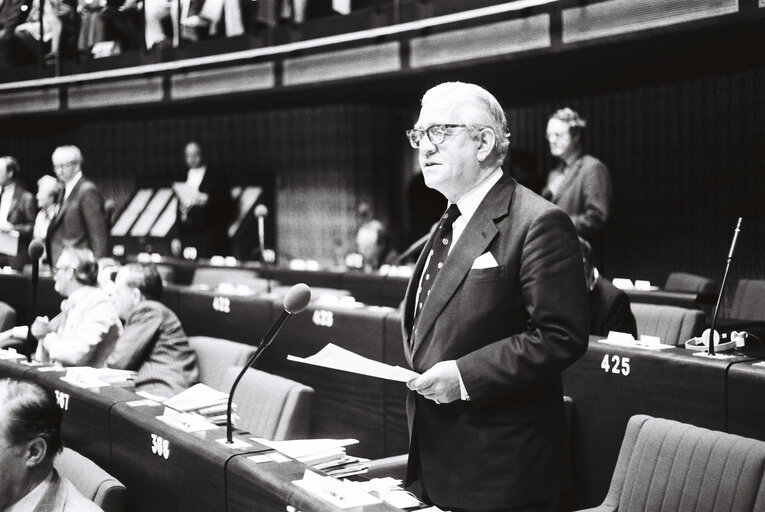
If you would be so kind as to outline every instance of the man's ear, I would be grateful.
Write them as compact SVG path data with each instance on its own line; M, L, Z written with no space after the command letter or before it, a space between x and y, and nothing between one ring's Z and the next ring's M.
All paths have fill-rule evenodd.
M140 289L136 288L132 288L131 291L132 293L133 305L136 305L140 303L142 299L142 295Z
M25 454L27 467L37 467L45 460L48 448L45 439L38 437L33 440L28 442L26 445L26 450Z
M485 127L480 130L478 137L479 144L477 150L477 157L480 162L484 162L491 154L496 144L496 136L494 132L491 128Z

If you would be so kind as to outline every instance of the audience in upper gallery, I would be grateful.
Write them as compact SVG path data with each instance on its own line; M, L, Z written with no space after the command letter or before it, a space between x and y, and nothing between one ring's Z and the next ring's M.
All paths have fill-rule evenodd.
M29 13L25 21L17 26L14 34L16 55L15 62L19 64L34 63L40 52L40 0L33 0L29 9ZM43 4L43 30L42 34L43 42L43 53L49 53L54 54L58 52L59 35L61 30L61 24L56 13L56 8L51 0L45 0Z
M136 371L135 386L137 391L145 391L161 397L170 397L198 382L198 372L195 353L190 346L186 335L177 316L159 301L163 290L162 279L154 265L133 263L122 267L117 273L112 297L120 317L125 321L124 329L107 361L109 367Z
M242 12L239 0L205 0L197 14L190 14L180 22L186 29L196 29L199 31L206 31L207 35L212 36L218 34L220 21L224 19L225 36L230 37L243 34L245 30L242 18Z
M590 334L606 337L612 331L631 334L636 340L638 335L637 330L636 320L631 310L629 298L625 292L617 288L607 279L601 277L591 258L591 246L587 241L579 237L590 300Z
M17 53L14 42L13 36L16 28L19 24L23 23L28 14L26 9L24 0L4 0L0 5L0 67L14 65L17 61Z
M64 184L63 200L57 214L50 222L46 238L46 249L51 263L56 262L65 247L89 248L98 259L106 257L108 250L108 232L103 197L96 185L83 176L82 168L84 161L81 151L78 147L70 145L57 147L52 154L53 167L58 179Z
M97 286L98 265L90 249L64 248L53 269L54 285L55 290L66 299L62 302L60 314L50 320L46 317L37 317L31 327L31 333L38 341L35 359L44 363L55 361L67 366L81 366L104 367L123 328L114 304L105 292Z
M91 512L102 511L99 507L85 498L70 481L59 475L54 466L54 460L63 447L61 435L62 412L52 392L33 382L2 379L0 383L0 488L0 510L8 512L36 511L65 512Z
M598 264L602 264L603 238L610 211L612 195L612 185L608 168L599 160L583 152L583 139L586 122L578 113L568 107L557 111L549 118L546 134L552 156L559 160L558 165L550 171L542 195L565 211L571 216L578 234L589 242L592 247L593 260Z
M9 265L18 270L22 269L28 257L27 248L32 235L33 226L37 212L34 197L22 184L20 178L21 169L19 163L13 156L2 156L0 160L0 231L8 233L14 231L18 233L18 243L16 255L10 255L0 254L0 267Z
M192 141L185 146L184 155L188 171L184 177L185 182L177 183L174 188L178 197L178 235L183 252L188 248L193 248L197 258L206 258L215 255L227 255L227 228L233 213L233 208L227 178L222 171L209 169L204 159L201 144Z

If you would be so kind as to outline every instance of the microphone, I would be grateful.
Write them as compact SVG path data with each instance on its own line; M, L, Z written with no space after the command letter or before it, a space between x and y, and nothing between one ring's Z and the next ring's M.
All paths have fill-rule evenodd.
M736 226L734 230L734 234L727 258L726 266L723 278L718 295L710 329L704 331L701 338L701 342L708 347L708 356L715 356L715 345L719 340L719 335L715 330L717 320L720 306L729 271L742 221L742 217L739 217ZM726 350L735 346L734 342L722 343L719 350ZM689 344L695 340L690 340L686 344L687 349Z
M258 236L261 259L265 264L267 262L265 256L265 217L269 214L268 209L264 204L260 204L255 207L254 214L258 221Z
M398 265L408 258L408 257L417 252L421 251L429 239L430 237L430 231L410 245L408 248L395 259L392 265Z
M31 305L28 314L28 327L26 340L27 360L31 363L31 356L33 351L34 339L31 332L31 326L34 320L37 298L37 292L39 277L39 262L45 250L44 243L39 239L35 239L30 242L28 249L28 253L31 260L32 268L32 276Z
M291 287L287 293L284 300L284 309L280 316L261 340L254 353L244 366L232 385L228 398L226 424L227 432L227 444L233 444L233 429L231 417L232 411L232 402L236 387L244 375L246 370L250 368L275 338L278 333L286 321L291 315L300 313L306 308L311 299L311 290L305 283L300 283Z

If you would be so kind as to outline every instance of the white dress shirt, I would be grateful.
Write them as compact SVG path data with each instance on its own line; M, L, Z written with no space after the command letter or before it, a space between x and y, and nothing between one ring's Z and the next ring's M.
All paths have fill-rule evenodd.
M187 184L198 191L205 174L206 170L205 166L201 167L188 169L187 180Z
M13 195L15 190L15 184L11 183L10 185L6 185L3 190L2 195L0 198L0 224L7 221L13 199Z
M65 183L65 188L64 192L63 201L66 201L71 193L76 184L78 183L82 176L82 172L78 171L69 181Z

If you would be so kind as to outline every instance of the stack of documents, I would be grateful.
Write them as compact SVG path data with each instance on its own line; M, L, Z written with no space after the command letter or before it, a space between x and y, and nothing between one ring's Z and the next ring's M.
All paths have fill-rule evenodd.
M293 458L333 476L347 476L367 472L369 459L352 456L346 453L346 446L357 444L359 440L353 439L314 439L275 441L257 438L252 439L257 442L274 449L283 454Z
M199 383L164 401L164 405L179 412L190 413L195 413L203 417L209 422L218 425L226 424L226 412L227 408L228 394L214 389L202 383Z
M109 386L124 387L133 387L136 371L105 368L79 367L69 367L65 376L60 377L65 381L83 388L105 387Z

